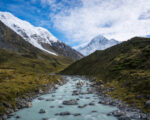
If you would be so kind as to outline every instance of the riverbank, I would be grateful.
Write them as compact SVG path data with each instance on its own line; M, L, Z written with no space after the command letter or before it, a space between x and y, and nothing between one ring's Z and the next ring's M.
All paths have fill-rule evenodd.
M41 111L43 116L43 112L45 115L47 110L47 115L49 110L48 110L47 106L49 106L50 112L54 111L54 119L55 117L64 116L69 116L73 115L76 119L76 115L80 117L85 113L80 114L80 109L81 111L88 108L86 107L90 107L90 109L92 109L90 114L88 115L92 115L94 113L100 114L105 111L105 108L103 112L103 110L101 105L103 105L107 108L108 107L109 108L108 112L104 113L108 116L109 119L109 116L113 116L117 118L119 120L150 120L150 114L146 114L144 113L140 110L133 107L128 106L128 105L120 100L112 98L111 96L107 94L108 92L113 90L113 88L107 88L105 84L101 81L97 82L96 83L94 78L89 78L82 76L69 76L72 80L63 87L64 82L65 84L67 79L59 80L55 83L47 86L43 86L46 88L44 91L40 89L39 88L37 92L31 93L26 95L26 98L20 99L21 98L18 99L21 106L16 109L16 111L17 111L23 108L28 107L32 109L34 110L35 108L34 107L32 108L32 103L31 101L35 98L40 102L36 104L42 104L42 102L47 102L43 104L47 105L41 109L39 108L41 107L36 107L36 110L36 111L42 110ZM55 110L56 106L63 111L59 112L61 110ZM118 109L113 110L111 107L117 107ZM47 96L48 95L50 97L41 97L41 95ZM38 112L34 113L32 114L40 115ZM12 113L7 116L10 117L14 114ZM57 88L61 90L57 90L59 91L54 92ZM72 112L67 110L69 109L73 110ZM100 106L101 107L97 108L96 107L100 105ZM19 115L17 116L15 115L15 117L20 117ZM78 81L75 84L74 81ZM77 106L78 110L75 110ZM47 93L51 93L52 94L47 94ZM67 107L65 110L65 106ZM101 112L97 111L101 110ZM87 82L90 81L90 83ZM26 112L28 112L27 109ZM24 114L25 113L21 114L24 115ZM98 118L99 117L95 118L98 119ZM51 101L49 102L46 101ZM76 113L73 112L78 112Z
M10 117L14 115L13 113L19 110L27 107L31 107L32 105L31 101L35 98L44 94L54 91L60 85L64 84L67 81L61 77L57 75L41 74L23 74L22 76L18 76L14 78L16 79L6 82L6 80L3 84L1 81L0 85L1 91L0 90L0 95L2 96L0 99L0 120L5 120Z
M86 79L80 77L72 76L65 76L65 79L67 79L67 83L58 87L59 88L49 94L45 94L40 96L36 98L32 101L32 107L23 109L18 111L13 114L16 114L9 119L7 120L16 120L16 118L19 120L93 120L91 119L98 120L117 120L115 117L111 116L107 116L108 113L118 109L116 107L99 104L99 98L92 89L94 89L90 86L91 82Z
M133 120L131 119L138 120L150 120L150 114L148 113L144 113L139 109L138 109L134 106L130 106L126 103L118 99L113 98L113 95L112 97L110 93L112 90L113 92L115 88L109 86L102 81L98 80L98 81L94 78L92 78L88 79L92 82L92 86L94 89L97 95L99 95L100 100L99 103L100 104L108 105L112 106L116 106L119 110L116 110L107 114L109 116L114 116L118 118L118 120Z

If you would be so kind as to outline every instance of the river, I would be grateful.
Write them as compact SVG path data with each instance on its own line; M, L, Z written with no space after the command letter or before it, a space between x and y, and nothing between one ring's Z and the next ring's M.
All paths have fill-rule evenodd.
M9 120L56 120L117 120L115 117L111 116L107 116L107 113L118 109L115 107L109 106L107 105L99 104L100 99L95 93L89 94L85 94L90 87L90 81L87 80L87 79L80 77L78 77L68 76L64 78L68 80L68 82L67 83L63 85L58 87L54 92L40 96L41 98L42 96L43 100L40 100L37 98L32 101L32 107L22 109L16 112L14 116L8 119ZM63 102L69 100L76 100L77 104L78 105L64 105ZM83 94L72 95L73 91L81 91L79 92ZM82 87L77 87L77 83L84 83ZM45 113L39 113L40 109L44 109L45 111ZM89 103L94 103L90 105ZM18 116L18 118L15 117Z

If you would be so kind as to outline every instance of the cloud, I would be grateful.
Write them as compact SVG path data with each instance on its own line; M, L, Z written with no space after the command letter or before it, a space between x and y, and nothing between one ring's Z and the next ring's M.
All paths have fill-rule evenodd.
M105 37L112 38L116 39L121 41L126 40L134 36L143 36L149 34L150 34L150 19L149 21L150 14L150 10L149 5L150 7L150 1L146 0L92 0L80 0L76 1L72 0L62 0L58 2L58 1L54 0L54 2L49 3L47 2L51 0L43 0L46 1L50 6L52 10L53 8L53 12L50 15L51 21L56 29L65 34L65 36L69 39L67 40L72 40L71 42L85 43L97 35L100 34L104 35Z

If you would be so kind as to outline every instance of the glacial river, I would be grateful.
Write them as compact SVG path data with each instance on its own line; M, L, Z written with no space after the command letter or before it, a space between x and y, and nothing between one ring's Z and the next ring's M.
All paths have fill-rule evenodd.
M107 113L118 109L115 107L104 105L97 103L100 101L99 97L95 94L94 93L90 94L85 94L90 87L90 81L89 81L84 78L68 76L66 77L65 77L68 81L67 83L63 85L58 87L54 92L40 96L41 98L42 96L43 100L38 100L38 98L34 99L32 102L32 106L31 108L27 108L17 111L14 116L8 119L9 120L56 120L117 120L116 118L111 116L107 116ZM77 100L77 104L75 105L64 105L63 102L69 100ZM81 82L84 83L82 87L81 88L77 88L77 83ZM73 93L73 91L81 91L79 92L83 94L76 95L72 95ZM40 109L44 109L45 111L45 113L39 113ZM67 115L61 114L60 116L60 113L65 113L67 112ZM89 105L89 103L94 103L91 105ZM19 116L17 119L16 116Z

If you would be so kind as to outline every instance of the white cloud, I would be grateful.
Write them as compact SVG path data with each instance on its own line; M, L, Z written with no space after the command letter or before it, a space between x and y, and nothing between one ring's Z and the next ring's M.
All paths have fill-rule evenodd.
M76 6L76 5L71 8L67 8L66 3L71 0L61 0L63 1L58 3L54 2L50 5L55 7L55 11L56 13L49 15L52 19L50 20L54 23L54 27L65 34L68 39L68 40L72 40L71 42L87 43L89 40L99 34L101 34L109 38L113 38L121 41L126 40L132 37L137 36L142 36L150 34L150 18L149 20L150 12L150 1L148 0L95 0L81 0L80 6ZM76 3L72 0L72 1L68 3L72 5ZM58 12L57 10L62 10ZM141 17L142 19L139 18Z

